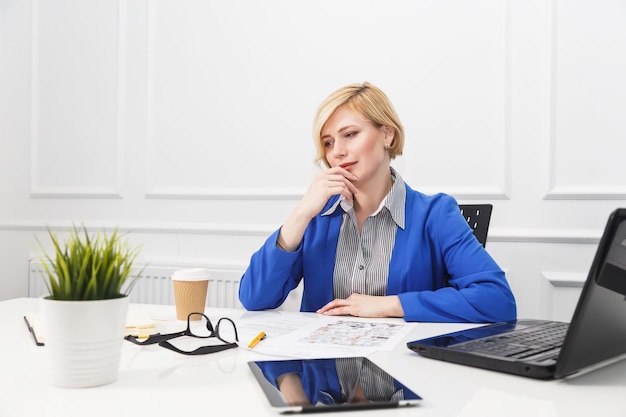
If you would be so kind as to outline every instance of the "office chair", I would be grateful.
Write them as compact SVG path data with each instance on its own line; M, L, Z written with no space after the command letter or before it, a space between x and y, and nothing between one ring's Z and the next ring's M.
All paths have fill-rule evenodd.
M470 204L460 204L459 207L461 212L472 229L477 240L485 247L486 243L490 220L493 207L491 204L478 204L474 205Z

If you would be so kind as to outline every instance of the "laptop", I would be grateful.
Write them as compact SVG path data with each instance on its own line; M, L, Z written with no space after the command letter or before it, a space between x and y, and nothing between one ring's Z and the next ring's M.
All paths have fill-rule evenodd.
M302 413L376 409L418 405L422 398L387 372L365 357L340 358L261 360L248 362L249 366L274 410L280 413Z
M568 377L600 367L624 358L626 353L626 208L619 208L611 213L598 246L594 259L570 323L543 320L521 319L510 322L494 323L474 328L409 342L407 347L422 356L439 360L540 379L556 379Z

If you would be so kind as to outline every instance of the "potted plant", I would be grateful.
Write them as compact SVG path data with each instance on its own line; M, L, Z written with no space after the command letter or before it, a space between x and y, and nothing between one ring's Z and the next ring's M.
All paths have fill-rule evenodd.
M129 302L129 294L140 272L134 274L133 265L140 250L139 246L132 247L118 232L117 227L110 235L104 231L91 235L84 225L79 228L73 225L67 239L63 245L56 234L48 228L52 244L51 254L46 253L41 242L37 239L42 251L39 257L43 266L42 272L49 295L42 297L40 302L45 343L49 358L50 384L61 387L87 387L107 384L117 380L122 345Z

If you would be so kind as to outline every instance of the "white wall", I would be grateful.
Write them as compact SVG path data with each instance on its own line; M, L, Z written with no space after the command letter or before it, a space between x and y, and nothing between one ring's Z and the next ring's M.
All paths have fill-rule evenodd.
M283 220L306 189L314 172L311 124L316 106L328 93L345 84L367 80L383 88L395 104L408 134L405 154L393 163L412 186L428 193L444 190L466 203L489 202L495 204L487 248L506 271L518 299L520 316L569 318L609 212L626 204L626 176L623 172L626 143L626 1L622 0L290 0L29 0L0 0L0 300L27 295L27 262L36 247L35 235L45 237L45 225L64 231L70 224L84 222L91 228L118 226L144 247L144 259L180 265L204 265L218 271L243 271L251 254Z

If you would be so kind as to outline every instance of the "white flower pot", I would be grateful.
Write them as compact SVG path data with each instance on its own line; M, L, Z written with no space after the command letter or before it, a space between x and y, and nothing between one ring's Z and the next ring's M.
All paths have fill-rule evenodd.
M104 300L84 301L57 301L44 297L40 299L41 317L44 328L44 340L48 361L49 380L51 385L59 387L72 388L92 387L115 382L118 377L121 352L129 303L129 296Z

